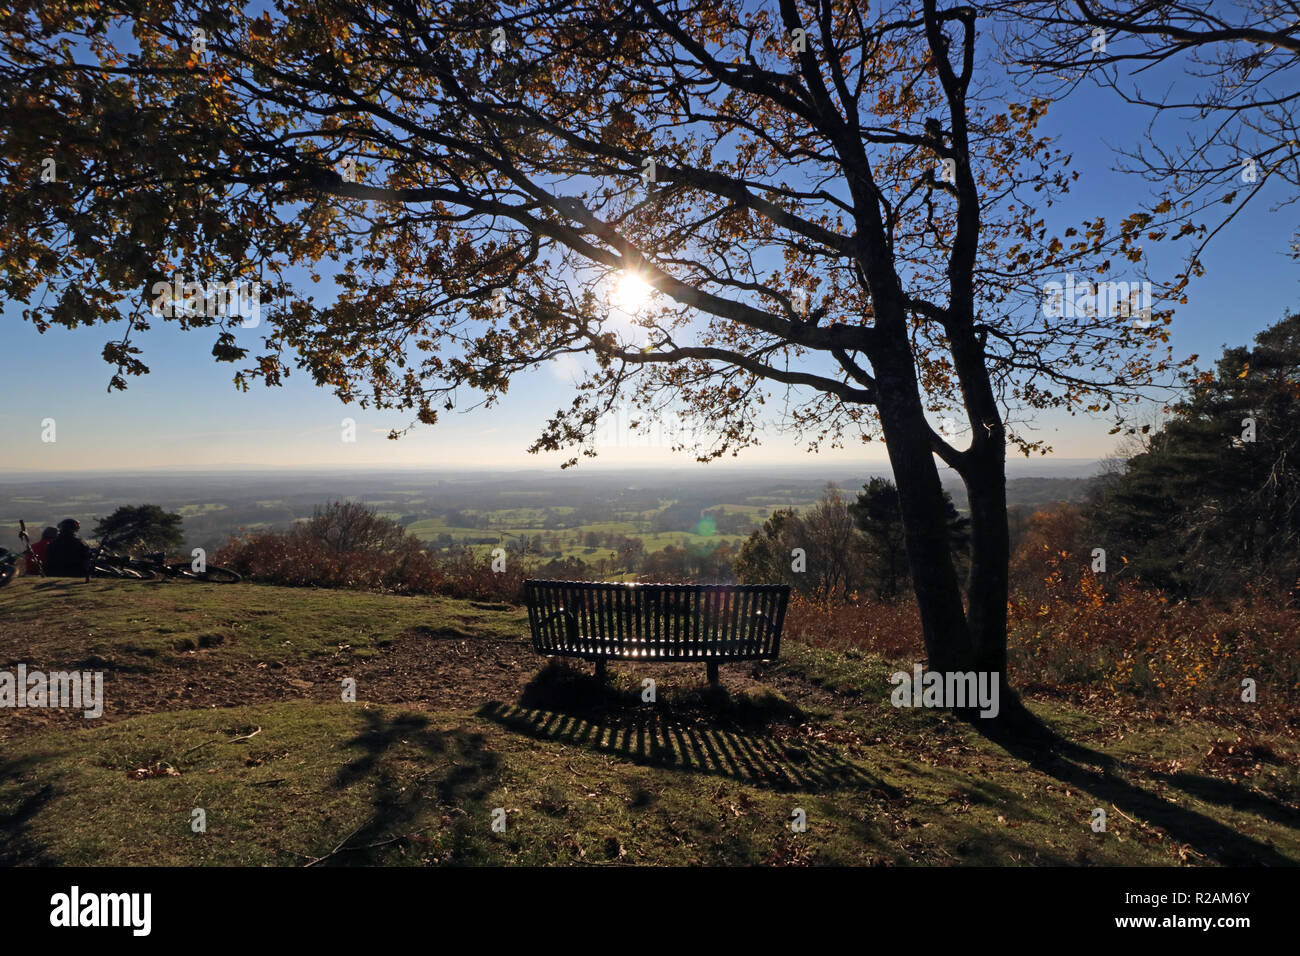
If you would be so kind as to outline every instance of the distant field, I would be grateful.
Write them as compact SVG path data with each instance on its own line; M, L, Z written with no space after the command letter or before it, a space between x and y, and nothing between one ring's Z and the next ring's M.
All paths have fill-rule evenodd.
M489 530L446 525L444 519L439 517L420 520L406 525L407 532L425 540L431 540L442 534L449 534L455 539L470 537L483 537L495 533Z
M816 497L790 496L768 497L758 496L748 499L748 506L771 510L776 508L797 507L805 507L815 504Z
M591 560L609 557L610 537L642 539L647 553L678 546L703 547L723 542L735 545L746 537L733 525L722 522L728 533L705 535L690 515L722 511L730 517L743 515L749 527L757 527L777 509L813 507L824 492L825 478L771 480L760 475L669 477L645 475L604 476L575 473L561 480L550 476L540 488L532 477L430 477L425 483L406 475L223 476L107 476L0 480L0 547L16 548L19 519L38 529L68 516L79 518L88 537L98 521L122 504L154 503L184 517L185 548L215 549L231 537L269 530L286 530L308 518L316 507L333 500L358 500L399 523L420 540L473 546L478 550L540 536L547 554ZM1035 508L1059 501L1080 500L1091 484L1084 478L1018 478L1007 481L1009 504ZM865 479L838 479L845 498L856 496ZM964 493L950 485L958 510L966 510ZM666 509L671 509L676 530L662 531ZM594 549L583 539L591 532L604 539Z
M192 517L213 512L225 510L227 506L223 504L209 503L198 505L188 504L180 507L177 511L182 517Z
M650 532L651 522L658 510L644 512L632 520L591 522L563 528L546 528L537 523L545 509L520 509L495 510L486 515L493 524L485 528L449 526L442 517L423 519L406 525L407 532L427 541L436 541L443 535L449 535L454 545L469 546L477 553L487 553L500 544L514 544L540 538L547 554L586 559L607 557L611 549L605 542L592 547L583 540L589 534L621 536L641 540L647 553L670 547L705 547L725 543L734 545L744 540L744 534L706 534L684 531ZM744 510L744 505L726 505L726 511L735 513ZM565 514L572 514L575 509L566 507ZM493 543L480 543L486 538L492 539Z
M729 513L744 513L754 516L770 512L770 508L764 505L753 503L736 503L728 502L713 506L706 510L724 510Z
M702 535L679 532L667 532L658 534L627 535L629 537L641 540L647 553L658 551L670 546L675 547L685 546L694 548L718 546L723 543L737 545L744 540L744 536L734 535ZM590 547L579 544L576 536L562 532L556 534L560 539L559 558L575 557L586 560L593 560L608 557L612 549L602 546ZM497 544L477 544L468 546L471 551L479 555L489 554ZM503 535L504 543L509 544L520 540L521 535ZM549 532L543 540L547 547L547 553L550 557Z

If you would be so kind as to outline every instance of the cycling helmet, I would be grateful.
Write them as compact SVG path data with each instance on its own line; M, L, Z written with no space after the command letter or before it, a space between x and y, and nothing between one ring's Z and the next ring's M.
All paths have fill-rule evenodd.
M58 530L61 532L75 532L80 530L80 522L74 518L66 518L58 524Z
M43 531L41 535L42 539L51 539L56 537L58 533L58 529L52 526L48 526Z

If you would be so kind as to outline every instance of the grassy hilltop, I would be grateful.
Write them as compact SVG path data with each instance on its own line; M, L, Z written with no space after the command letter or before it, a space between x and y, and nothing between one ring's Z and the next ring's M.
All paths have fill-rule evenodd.
M1300 861L1300 748L1290 733L1250 734L1219 725L1031 698L1031 708L1079 747L1058 757L1008 752L946 714L892 708L887 675L907 662L811 647L788 633L778 664L723 666L724 695L709 695L701 666L611 665L611 683L598 687L583 666L549 665L531 652L523 610L502 604L252 585L20 580L0 593L0 668L103 670L106 711L99 721L59 710L0 710L0 863L63 864L880 864L1294 864ZM341 681L357 681L357 703L341 702ZM1105 834L1088 826L1097 806L1108 813ZM657 702L642 702L642 679L657 681ZM195 808L206 813L207 833L190 830ZM807 814L806 833L790 829L796 807ZM504 833L491 827L495 808L507 811Z

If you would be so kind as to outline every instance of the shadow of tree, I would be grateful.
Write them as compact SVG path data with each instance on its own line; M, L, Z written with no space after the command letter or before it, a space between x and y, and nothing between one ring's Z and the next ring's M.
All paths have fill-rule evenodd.
M1292 828L1300 829L1300 808L1287 804L1268 795L1229 781L1197 774L1183 772L1175 773L1149 772L1152 777L1201 800L1241 811L1255 814Z
M316 862L329 865L373 865L392 861L390 849L401 843L420 843L418 821L432 813L453 813L452 825L441 828L451 845L443 847L455 862L468 863L482 855L481 840L470 839L469 826L487 827L487 818L472 821L462 806L486 799L495 784L499 763L497 755L486 748L484 735L459 729L452 731L431 730L427 717L417 714L400 714L390 718L375 710L362 713L367 727L343 746L362 751L338 770L331 785L340 789L365 781L373 781L372 816L333 850L326 848ZM408 759L433 762L434 768L411 777L401 772L398 748L414 751Z
M912 818L908 809L912 805L905 796L899 807L901 813L892 820L847 814L836 821L851 835L850 843L877 849L881 854L875 864L897 863L901 850L910 862L928 865L1018 866L1023 865L1064 867L1077 864L1077 859L1071 859L1042 842L1016 838L1012 829L986 827L982 828L952 820L942 839L926 841L920 828L909 832L906 828L920 826L920 822ZM948 773L937 768L928 768L949 781L950 788L981 797L980 802L987 804L1013 801L1014 795L1002 788L983 781L975 781L967 774Z
M1195 797L1259 812L1271 801L1239 785L1188 774L1160 774L1119 761L1108 755L1065 738L1018 702L1011 721L986 721L968 717L970 723L982 735L1031 767L1094 797L1103 808L1114 807L1130 817L1165 831L1171 838L1211 860L1224 865L1296 866L1300 861L1293 860L1268 845L1198 811L1182 807L1149 790L1118 775L1121 771L1148 775ZM1275 814L1285 805L1277 804L1272 809Z
M0 813L0 866L31 865L56 865L59 861L49 856L46 850L30 840L28 822L47 805L52 801L57 791L53 785L46 782L17 795L17 801L12 810ZM15 780L23 773L33 768L38 761L30 758L0 762L0 780Z

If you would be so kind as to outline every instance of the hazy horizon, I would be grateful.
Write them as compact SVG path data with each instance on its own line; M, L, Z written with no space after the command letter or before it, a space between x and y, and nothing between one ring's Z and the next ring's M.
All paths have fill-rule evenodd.
M688 473L703 478L720 471L741 472L773 477L792 474L806 477L810 474L833 471L837 474L864 469L863 474L887 474L891 472L888 461L863 461L857 466L845 461L821 462L812 455L807 462L793 461L777 465L751 464L736 462L684 465L609 466L585 461L573 468L562 470L557 466L516 467L397 465L314 466L272 465L257 466L233 465L66 469L52 476L43 471L0 468L0 481L61 481L71 477L86 479L98 476L129 477L135 475L155 477L189 477L217 472L233 476L315 476L346 475L350 477L381 476L397 472L410 475L503 476L544 476L580 478L590 475L678 475ZM1034 469L1053 473L1044 477L1087 476L1099 469L1105 458L1059 458L1048 456L1034 459L1008 458L1007 477L1036 477ZM940 467L941 473L950 473L951 469Z

